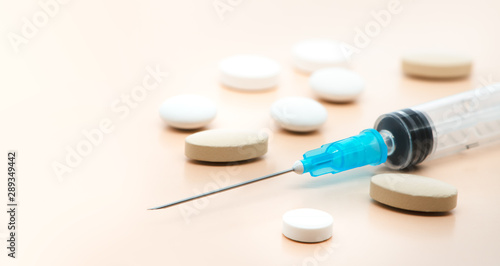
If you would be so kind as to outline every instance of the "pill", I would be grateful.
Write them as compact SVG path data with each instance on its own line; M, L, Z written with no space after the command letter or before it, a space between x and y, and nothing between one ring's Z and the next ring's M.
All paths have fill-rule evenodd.
M327 118L327 112L324 106L323 106L318 102L312 99L304 97L287 97L278 100L273 103L270 111L272 119L281 127L287 130L297 132L308 132L316 130L324 124Z
M446 212L455 208L457 203L457 189L452 185L436 179L416 175L391 173L389 174L382 174L376 175L371 178L370 191L370 196L375 200L386 205L401 209L422 212Z
M466 76L470 74L472 66L472 59L465 55L458 54L447 52L436 52L419 52L406 55L402 57L402 68L404 73L410 76L420 77L423 78L438 79L457 78Z
M185 138L185 155L190 159L209 162L229 162L253 159L262 156L267 152L268 144L268 136L258 131L237 129L216 129L197 132Z
M365 83L362 77L355 72L344 68L335 67L333 68L326 68L315 71L309 78L309 84L317 96L325 100L335 102L347 102L355 100L361 93L365 87Z
M342 50L341 43L336 41L324 39L311 39L296 43L292 49L293 62L296 68L306 73L310 73L322 68L333 67L339 66L344 67L348 66L348 58Z
M269 58L263 56L248 54L240 54L223 59L219 65L221 83L232 88L242 90L263 90L273 88L278 84L278 80L281 69L280 65L275 61Z
M300 242L313 243L321 242L331 238L332 234L333 220L332 216L328 213L320 210L308 208L303 208L301 209L296 209L288 211L282 216L283 223L282 228L282 232L284 236L292 240Z
M169 126L180 129L193 129L200 128L206 125L215 118L217 111L216 104L210 99L202 95L188 94L183 94L172 97L163 102L159 111L160 116Z

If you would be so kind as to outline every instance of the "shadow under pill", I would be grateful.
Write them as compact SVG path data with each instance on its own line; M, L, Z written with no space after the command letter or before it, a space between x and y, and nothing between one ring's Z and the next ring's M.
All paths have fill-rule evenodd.
M404 214L409 215L419 216L430 217L440 217L453 215L453 209L452 211L440 212L423 212L407 210L398 208L383 204L373 199L371 199L371 203L374 204L379 207L386 209L390 211Z
M324 243L332 239L333 236L330 236L329 238L322 241L316 242L304 242L292 239L287 237L283 234L282 235L286 240L301 244L310 245L312 245Z
M320 129L312 131L302 132L292 131L281 128L279 128L278 131L282 134L292 136L317 136L322 135L320 131L322 130Z
M219 83L220 86L226 90L234 92L252 94L259 94L273 92L277 91L278 86L277 85L272 87L261 89L241 89L230 87L221 83Z
M202 127L203 128L187 129L183 129L177 128L170 126L166 125L165 124L164 129L171 133L175 133L178 134L178 133L185 134L192 134L201 131L208 130L208 128Z
M238 165L242 165L257 162L262 160L263 158L261 157L257 157L259 158L254 158L246 160L231 162L209 162L191 159L187 158L186 160L187 164L201 165L208 166L221 167Z
M443 79L433 79L416 77L416 76L403 75L399 83L399 87L403 90L410 90L417 87L422 90L431 89L436 85L445 84L461 85L468 86L472 86L470 76L463 77L459 78Z
M316 99L316 100L321 103L325 105L332 105L346 107L351 107L359 105L356 100L346 101L339 101L327 100L319 98Z
M416 75L409 74L405 74L406 77L412 79L424 81L435 82L442 82L457 81L469 79L470 75L461 76L457 77L427 77Z

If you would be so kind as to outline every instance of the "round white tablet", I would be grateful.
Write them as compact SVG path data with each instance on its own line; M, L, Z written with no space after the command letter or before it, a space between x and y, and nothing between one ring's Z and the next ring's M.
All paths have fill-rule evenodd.
M324 241L332 237L332 232L333 219L331 215L323 211L315 209L304 208L302 209L297 209L286 212L283 216L283 224L282 233L288 238L296 241L310 243L315 243Z
M463 77L470 74L472 66L472 59L468 56L456 53L435 51L421 51L403 56L402 63L403 72L408 75L417 77L426 78L442 79Z
M314 92L321 98L328 101L339 102L347 102L355 100L362 92L365 86L365 82L361 76L355 72L344 68L334 67L336 68L326 68L314 71L309 80L309 83Z
M341 66L345 67L348 66L348 58L342 50L340 42L324 39L312 39L300 42L295 45L292 50L294 64L296 68L307 73L310 73L322 68Z
M277 62L269 58L263 56L248 54L242 54L226 58L220 62L219 66L222 84L235 89L246 90L261 90L273 88L277 85L281 68Z
M206 125L215 118L217 111L215 103L210 99L204 96L191 94L184 94L175 96L168 99L161 105L159 110L160 116L169 126L181 129L193 129L200 128Z
M291 131L300 132L308 132L316 130L324 124L327 118L327 112L324 106L323 106L318 102L312 99L303 97L286 97L288 98L283 98L273 103L270 110L271 116L275 122L283 128Z

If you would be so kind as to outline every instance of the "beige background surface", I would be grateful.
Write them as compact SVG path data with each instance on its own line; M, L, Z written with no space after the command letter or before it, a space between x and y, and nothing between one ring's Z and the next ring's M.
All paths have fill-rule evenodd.
M322 102L329 112L328 122L320 131L305 135L292 134L278 129L270 120L268 110L271 103L280 97L292 95L313 96L307 84L307 76L292 69L290 50L294 43L306 38L327 37L353 44L356 30L373 20L371 13L387 8L388 1L321 1L317 0L249 1L228 1L235 6L220 18L210 1L71 1L61 7L36 34L21 45L17 54L8 39L9 34L21 34L24 18L30 19L43 9L34 1L5 1L0 1L0 96L1 118L0 145L4 158L8 149L18 149L19 227L18 260L8 259L5 252L6 212L0 213L1 265L368 265L500 265L500 199L499 146L473 150L424 164L412 173L433 177L455 185L459 192L458 207L445 216L419 215L397 211L374 203L368 196L369 179L373 174L388 171L385 167L371 167L315 178L290 174L219 195L207 200L159 211L150 211L146 209L228 183L235 183L287 168L305 152L322 144L353 135L370 126L380 114L474 88L484 83L500 82L499 2L495 1L401 1L402 11L352 59L352 67L367 80L366 91L356 103L339 105ZM268 154L259 160L234 166L197 164L183 156L183 139L190 134L165 127L158 116L158 106L169 96L187 92L207 95L218 103L219 115L207 128L235 127L257 129L271 134ZM261 93L242 93L219 86L217 76L217 62L226 56L242 52L258 53L276 59L283 67L280 85L276 89ZM425 81L402 76L399 59L403 52L427 48L460 51L474 56L474 70L470 78L450 81ZM333 238L320 244L302 244L288 240L281 235L281 215L288 210L302 207L319 208L334 216ZM54 162L64 163L68 147L74 148L86 138L81 131L97 129L103 119L111 122L114 129L70 172L58 178L52 168ZM169 75L126 114L112 110L122 94L129 95L148 73L145 68L158 66ZM6 197L6 181L0 181L1 203Z

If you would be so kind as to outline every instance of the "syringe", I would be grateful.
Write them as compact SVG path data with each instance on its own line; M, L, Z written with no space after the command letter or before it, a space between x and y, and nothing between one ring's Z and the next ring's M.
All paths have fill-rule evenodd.
M391 169L406 169L428 160L457 153L464 150L493 143L500 140L500 83L447 97L420 105L385 114L379 117L375 123L374 129L365 129L360 134L336 142L325 144L319 148L308 151L303 155L303 159L295 162L292 168L206 193L198 195L151 209L160 209L165 208L263 180L293 171L298 174L310 173L311 176L318 176L330 173L334 174L367 165L379 165L384 163Z

